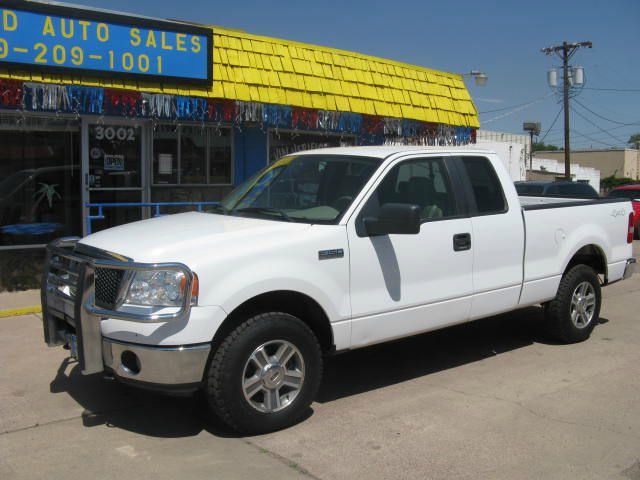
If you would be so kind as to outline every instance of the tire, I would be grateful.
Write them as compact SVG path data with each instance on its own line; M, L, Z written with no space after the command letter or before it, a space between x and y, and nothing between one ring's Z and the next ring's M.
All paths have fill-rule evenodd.
M265 433L285 428L299 421L307 412L318 390L322 375L322 353L317 339L309 327L298 318L285 313L271 312L254 316L243 322L225 338L216 351L207 372L205 394L210 408L225 424L240 433L249 434Z
M586 265L576 265L563 275L561 280L556 297L546 305L545 318L548 333L557 340L566 344L581 342L588 339L598 321L601 304L601 290L598 276L592 268Z

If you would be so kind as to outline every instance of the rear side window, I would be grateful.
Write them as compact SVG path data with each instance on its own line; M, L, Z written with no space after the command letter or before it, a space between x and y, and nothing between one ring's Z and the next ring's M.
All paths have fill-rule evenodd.
M501 184L493 167L488 159L483 157L463 157L462 161L471 185L477 209L477 213L481 215L503 213L507 211L507 206Z

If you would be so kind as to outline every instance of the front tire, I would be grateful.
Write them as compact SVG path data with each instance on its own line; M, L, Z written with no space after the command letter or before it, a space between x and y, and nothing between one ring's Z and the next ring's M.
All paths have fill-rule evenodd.
M577 343L588 339L598 321L601 304L601 290L598 276L592 268L586 265L575 265L562 278L555 298L546 305L545 317L548 333L556 339L564 343Z
M214 354L207 374L205 391L209 405L216 415L237 432L257 434L281 429L296 423L307 411L317 392L322 377L322 356L319 344L314 334L306 324L294 316L284 313L271 312L254 316L243 322L226 337Z

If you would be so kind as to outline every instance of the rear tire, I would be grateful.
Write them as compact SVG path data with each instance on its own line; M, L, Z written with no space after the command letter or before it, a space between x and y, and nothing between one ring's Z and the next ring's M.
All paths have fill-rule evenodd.
M285 428L299 421L308 410L317 392L322 377L322 356L320 346L314 334L306 324L294 316L284 313L271 312L254 316L243 322L225 338L215 353L207 373L205 393L210 407L223 422L236 431L247 434L265 433Z
M564 343L577 343L588 339L598 321L601 304L601 290L598 276L592 268L586 265L576 265L563 275L561 280L556 297L546 305L545 318L548 333L555 339Z

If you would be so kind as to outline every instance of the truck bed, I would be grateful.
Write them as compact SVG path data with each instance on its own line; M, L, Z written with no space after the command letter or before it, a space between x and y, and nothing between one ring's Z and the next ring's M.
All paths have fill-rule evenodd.
M519 195L520 202L524 210L532 210L569 207L610 203L619 203L621 199L618 198L603 198L591 199L563 197L537 196L523 195ZM626 199L622 199L624 201L629 201Z
M523 268L523 287L520 304L526 304L535 299L550 299L554 297L567 262L580 248L598 248L606 261L606 274L602 281L616 281L622 277L628 255L627 234L627 218L630 210L624 207L628 200L621 202L611 198L585 199L550 197L519 196L522 207L525 232L525 248ZM622 216L626 217L624 221L620 221Z

